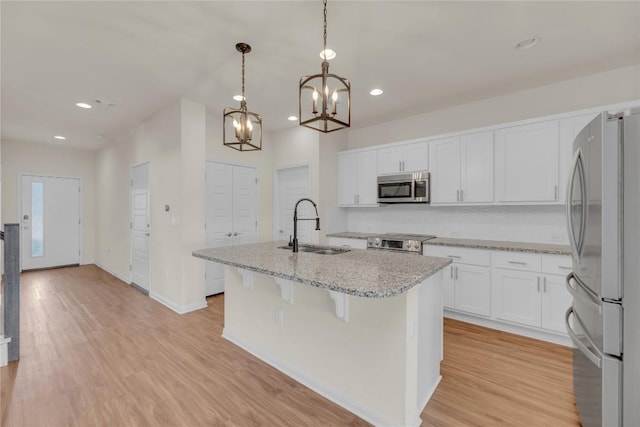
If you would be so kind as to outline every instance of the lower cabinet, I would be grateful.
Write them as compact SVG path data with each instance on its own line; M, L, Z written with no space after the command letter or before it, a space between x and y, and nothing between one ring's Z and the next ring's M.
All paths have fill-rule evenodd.
M571 257L547 255L521 254L511 257L507 254L501 254L494 265L501 267L511 265L515 269L498 268L494 269L495 283L495 318L525 325L537 327L556 332L565 333L564 314L572 302L571 296L565 287L565 276L557 273L568 269L571 264ZM515 259L506 260L510 257Z
M453 264L454 271L455 308L459 310L484 316L490 316L491 312L491 286L490 269L486 267L461 264Z
M443 305L447 310L447 315L462 320L556 342L568 344L568 339L564 321L565 312L572 302L571 296L565 287L565 277L571 270L571 256L487 250L425 245L424 255L450 258L454 262L443 270Z

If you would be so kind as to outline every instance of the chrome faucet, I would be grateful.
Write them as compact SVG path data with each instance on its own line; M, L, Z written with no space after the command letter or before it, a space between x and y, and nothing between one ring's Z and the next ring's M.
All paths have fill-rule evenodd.
M298 220L314 220L314 218L297 218L297 210L298 206L301 202L306 201L310 202L315 208L316 216L315 220L316 222L316 226L315 230L320 230L320 219L318 213L317 206L315 202L308 198L302 198L296 202L294 210L293 225L293 240L292 244L293 248L292 250L294 253L298 252L297 226Z

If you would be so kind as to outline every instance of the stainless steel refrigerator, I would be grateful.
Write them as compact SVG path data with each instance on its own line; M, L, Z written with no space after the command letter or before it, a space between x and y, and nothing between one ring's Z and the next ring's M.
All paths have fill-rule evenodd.
M566 327L574 344L573 357L573 378L576 403L583 426L627 427L640 427L640 281L639 276L640 254L640 174L640 109L634 109L618 113L601 113L576 136L573 147L574 152L567 193L567 224L573 260L573 271L567 278L567 288L573 296L573 302L566 315Z

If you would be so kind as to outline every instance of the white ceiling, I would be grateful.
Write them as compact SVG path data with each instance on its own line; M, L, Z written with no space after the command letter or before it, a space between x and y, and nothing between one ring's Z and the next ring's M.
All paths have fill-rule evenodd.
M262 115L266 132L297 126L286 118L298 110L297 84L301 76L320 72L322 37L322 1L305 1L97 2L53 1L37 2L1 1L1 123L3 140L51 143L54 135L66 135L65 146L94 149L182 97L202 103L221 117L224 106L239 106L231 97L239 93L241 56L234 47L239 40L251 44L253 51L246 56L247 102L249 109ZM333 0L328 3L328 44L338 55L331 63L331 71L352 81L352 128L367 125L624 66L640 63L640 2L582 1L558 2L515 2L345 1ZM117 105L86 110L74 106L78 101L92 102L97 98ZM515 50L514 44L535 35L541 42L529 50ZM374 87L384 88L384 95L372 98L368 93Z

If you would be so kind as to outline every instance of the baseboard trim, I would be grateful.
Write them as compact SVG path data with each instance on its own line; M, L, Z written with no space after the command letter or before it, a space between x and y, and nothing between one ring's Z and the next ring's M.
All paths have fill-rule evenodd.
M223 331L222 337L278 370L291 378L322 396L342 407L375 426L393 427L398 427L397 423L392 422L384 417L377 414L340 394L326 388L304 374L295 370L290 369L284 366L274 357L256 350L241 340L234 336L225 328ZM422 422L418 414L415 424L409 424L405 427L419 427Z
M95 263L94 265L108 273L114 276L127 284L131 284L131 279L120 274L110 269L99 263Z
M173 311L179 314L183 314L205 308L208 306L205 298L203 301L190 304L182 306L178 305L164 297L158 294L153 292L149 292L149 297L162 304Z
M422 421L420 417L420 416L426 406L431 399L442 379L442 375L439 375L437 381L429 392L425 397L421 405L417 406L419 410L417 416L419 421L418 426Z
M568 347L573 347L572 343L568 335L563 335L559 333L549 332L537 329L530 328L500 321L494 319L484 318L444 308L444 315L445 317L485 327L511 333Z
M5 338L4 335L0 335L0 366L4 366L7 365L8 361L8 345L11 341L11 338Z

